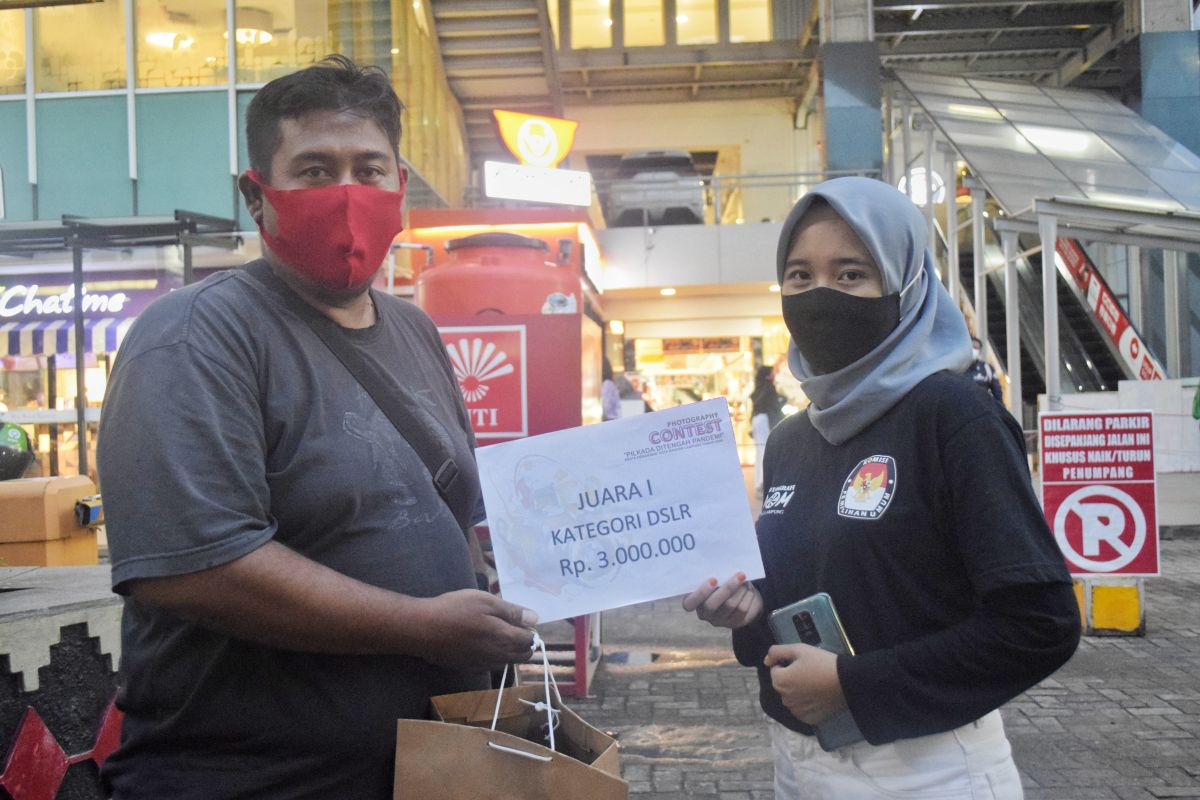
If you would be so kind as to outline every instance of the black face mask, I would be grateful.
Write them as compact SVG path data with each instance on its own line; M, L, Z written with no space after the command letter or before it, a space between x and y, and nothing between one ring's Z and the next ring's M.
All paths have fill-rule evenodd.
M821 375L835 372L855 362L876 348L897 327L900 317L900 294L893 294L877 298L860 297L827 287L820 287L797 294L782 296L782 312L786 326L804 359Z

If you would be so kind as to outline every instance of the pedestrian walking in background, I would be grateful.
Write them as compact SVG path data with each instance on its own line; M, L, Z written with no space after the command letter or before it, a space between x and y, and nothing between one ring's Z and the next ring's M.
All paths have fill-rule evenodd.
M982 343L980 339L972 336L971 340L972 348L972 362L968 368L967 373L975 383L989 391L998 402L1003 403L1003 390L996 371L992 365L982 358Z
M763 365L756 371L754 387L751 396L751 435L754 440L756 449L755 470L755 489L761 498L763 483L763 463L766 445L770 431L784 418L783 408L787 399L777 391L774 382L774 369Z
M779 424L768 441L764 471L765 494L757 529L767 577L751 584L739 574L720 586L715 578L684 598L683 607L714 625L731 628L738 662L759 669L760 703L770 719L777 797L834 800L874 798L1021 798L1022 788L997 708L1065 664L1077 646L1081 624L1069 576L1032 490L1020 427L1003 408L982 394L963 373L972 360L966 325L933 271L924 219L909 199L881 181L842 177L819 185L797 203L784 225L777 258L783 316L792 337L788 363L812 404ZM838 655L807 644L775 645L768 622L768 613L820 592L830 594L855 655ZM826 753L815 737L816 727L847 709L862 739Z
M620 392L614 380L614 373L611 363L605 356L602 361L602 375L601 394L602 420L607 421L621 418L621 399Z

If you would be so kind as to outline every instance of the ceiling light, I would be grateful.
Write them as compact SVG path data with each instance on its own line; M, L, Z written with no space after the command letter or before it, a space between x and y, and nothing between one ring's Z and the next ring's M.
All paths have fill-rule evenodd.
M185 33L166 31L150 32L144 37L148 44L165 49L179 50L186 49L192 46L195 41L193 37Z
M1089 134L1083 131L1031 126L1017 126L1020 133L1036 147L1042 150L1065 154L1077 154L1086 151L1090 143Z
M960 115L980 118L997 119L1001 119L1001 114L995 108L988 106L958 103L949 103L947 109L950 113Z
M933 188L933 198L935 205L944 202L946 190L944 179L935 171L931 173L931 179L927 181L925 167L915 167L910 170L911 180L911 200L916 206L924 207L928 201L930 182ZM899 181L897 187L900 192L905 193L909 181L907 176L902 176Z
M781 292L781 286L777 283L769 286L769 291L775 293Z
M390 51L392 55L396 55L400 53L400 49L398 48L391 48L391 50Z
M273 39L273 34L264 30L253 28L242 28L238 27L235 33L235 40L238 44L247 45L260 45L270 43Z
M270 12L259 8L239 7L236 11L236 21L235 40L238 44L251 46L266 44L273 40L274 21Z
M689 17L685 14L680 14L676 16L676 22L680 24L685 24L689 22Z
M676 289L672 287L667 287L660 289L660 294L665 297L674 296L676 293Z
M613 319L609 321L609 330L611 334L619 336L624 334L624 326L622 320Z
M606 18L603 22L604 27L612 27L614 21L610 18Z

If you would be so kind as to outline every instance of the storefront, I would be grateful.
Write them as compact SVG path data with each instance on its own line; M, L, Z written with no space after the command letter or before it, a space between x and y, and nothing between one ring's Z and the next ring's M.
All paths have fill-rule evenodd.
M37 450L37 460L28 475L72 474L78 470L76 347L74 322L74 288L68 264L65 272L33 273L7 269L0 276L0 409L7 420L25 426ZM84 317L83 362L90 453L87 462L94 469L94 433L113 355L136 317L154 298L182 285L182 277L159 268L112 271L89 271L82 300Z
M193 280L242 260L242 256L233 253L232 221L176 213L176 217L99 220L74 219L58 223L0 225L0 418L24 426L37 454L27 476L87 473L95 480L95 434L112 360L134 320L153 300ZM80 420L87 448L80 459Z
M743 462L748 465L754 462L754 442L750 435L751 396L758 367L766 366L774 368L776 388L788 399L788 414L805 407L808 401L787 366L788 333L777 310L778 295L772 292L766 299L753 297L746 288L720 287L724 294L707 296L695 294L644 299L650 293L643 290L632 297L623 291L606 298L605 311L610 316L607 355L619 374L623 369L625 378L650 408L655 410L722 396L728 401ZM622 409L636 411L638 403L625 404Z

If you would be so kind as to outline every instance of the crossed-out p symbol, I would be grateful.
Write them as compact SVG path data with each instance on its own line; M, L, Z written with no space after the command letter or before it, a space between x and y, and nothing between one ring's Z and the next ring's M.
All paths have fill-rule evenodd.
M1054 519L1054 534L1061 550L1068 559L1080 567L1096 572L1112 572L1128 564L1139 555L1146 539L1146 520L1140 506L1128 493L1111 486L1093 485L1084 487L1067 496L1059 507ZM1080 552L1068 541L1067 530L1070 514L1079 517L1082 535ZM1106 543L1117 553L1116 557L1109 560L1099 560L1101 543ZM1133 532L1132 541L1126 543L1123 537L1127 530L1126 517L1132 522ZM1094 497L1103 499L1088 500Z

